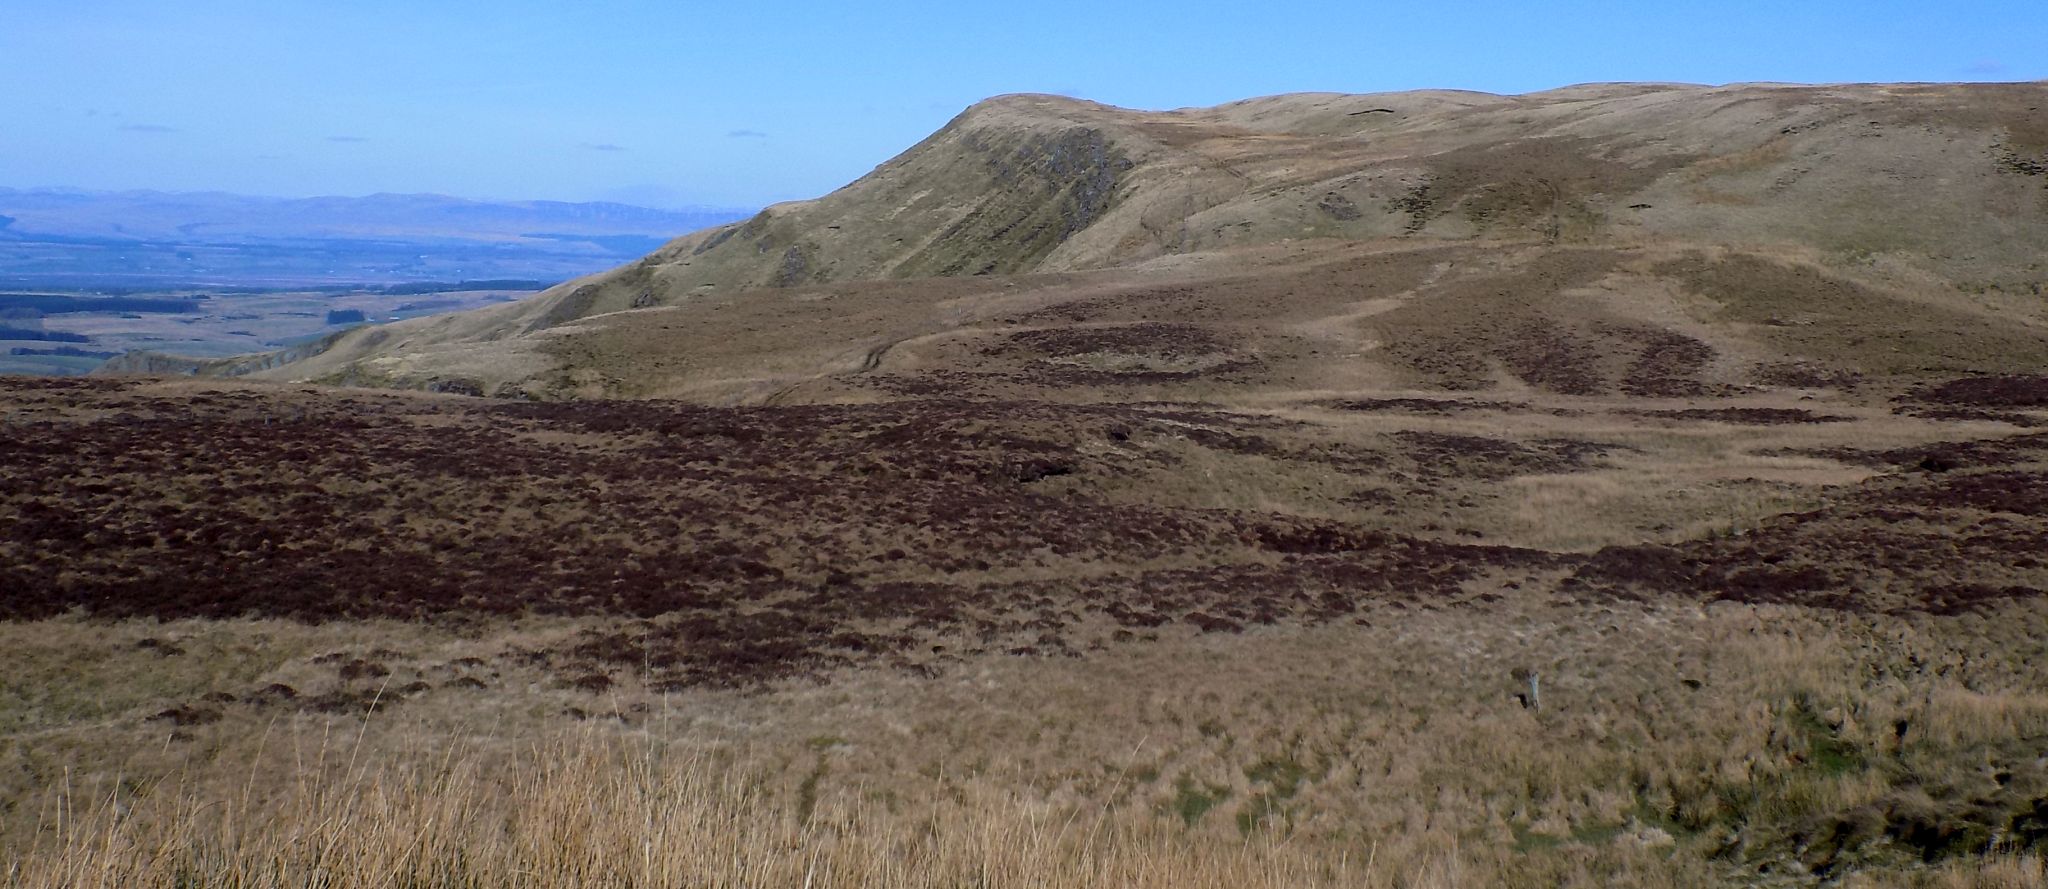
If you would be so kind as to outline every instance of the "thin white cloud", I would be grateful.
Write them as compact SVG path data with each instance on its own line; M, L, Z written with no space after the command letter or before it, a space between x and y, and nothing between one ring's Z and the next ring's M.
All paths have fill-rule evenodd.
M177 128L165 125L155 124L129 124L120 126L120 130L128 132L161 134L178 132Z
M628 150L624 146L608 143L596 143L598 144L585 143L581 147L587 150L607 152L620 152Z
M768 138L768 134L757 130L747 129L737 129L728 132L727 137L737 139L763 139Z

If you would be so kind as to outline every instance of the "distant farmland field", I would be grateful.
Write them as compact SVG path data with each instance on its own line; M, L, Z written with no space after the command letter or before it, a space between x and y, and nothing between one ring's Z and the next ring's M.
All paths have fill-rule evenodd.
M109 312L181 314L199 312L201 305L200 300L59 294L17 293L0 293L0 314L23 309L39 314L60 314Z

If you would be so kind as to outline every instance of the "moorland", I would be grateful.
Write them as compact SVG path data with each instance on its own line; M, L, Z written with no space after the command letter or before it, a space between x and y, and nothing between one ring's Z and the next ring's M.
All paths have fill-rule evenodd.
M2048 840L2048 432L2048 86L2018 85L1596 85L1518 97L1449 92L1277 96L1213 108L1144 113L1044 95L993 98L843 190L677 239L640 261L514 302L347 331L306 349L224 360L127 356L87 378L0 380L0 885L244 885L2035 886Z

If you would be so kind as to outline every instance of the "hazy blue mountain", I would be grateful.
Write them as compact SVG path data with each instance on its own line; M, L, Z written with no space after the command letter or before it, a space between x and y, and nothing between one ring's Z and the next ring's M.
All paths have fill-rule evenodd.
M34 287L291 286L497 279L559 280L601 270L641 256L678 235L747 217L748 209L710 207L665 210L611 203L488 202L433 195L378 194L365 197L276 198L228 194L0 188L0 283Z

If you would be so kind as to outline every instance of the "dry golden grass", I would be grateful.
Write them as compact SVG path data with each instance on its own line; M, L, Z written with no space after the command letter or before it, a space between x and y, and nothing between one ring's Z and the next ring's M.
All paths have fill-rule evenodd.
M599 695L551 687L509 663L491 691L437 690L365 719L239 706L218 723L173 729L146 714L221 682L307 676L310 653L374 641L419 662L506 650L573 627L516 626L471 633L249 622L172 625L191 651L241 637L262 669L162 671L155 699L55 710L78 715L0 736L4 799L0 886L1368 886L1706 886L1761 879L1804 885L1822 873L1849 886L2036 886L2039 858L1950 856L1927 866L1919 849L1887 835L1829 850L1830 826L1910 799L1935 814L1995 791L1993 770L2026 787L2048 727L2048 684L2036 669L2048 608L2017 604L1990 618L1847 617L1791 608L1610 606L1522 600L1486 609L1381 610L1362 625L1161 638L1063 659L977 657L929 678L873 668L755 691L648 692L628 680ZM10 673L68 662L67 675L148 675L148 667L115 660L153 625L60 621L5 626L9 644L46 632L49 645L1 645ZM1516 668L1542 675L1541 711L1514 702ZM99 695L99 680L44 683L51 697ZM599 717L579 722L561 715L570 704Z

